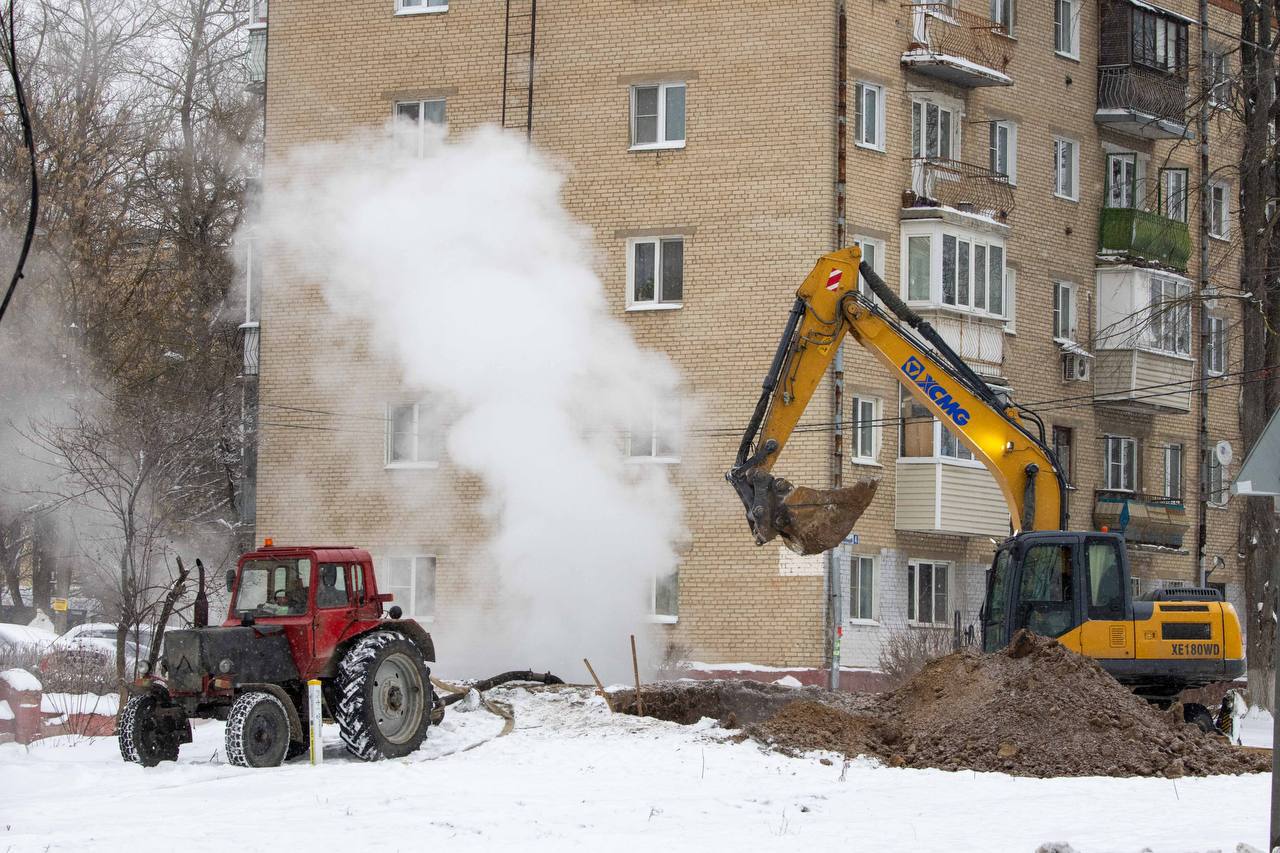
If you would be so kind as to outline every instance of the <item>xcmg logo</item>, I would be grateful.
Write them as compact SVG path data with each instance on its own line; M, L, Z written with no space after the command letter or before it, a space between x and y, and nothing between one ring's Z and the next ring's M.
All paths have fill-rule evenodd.
M925 367L915 356L911 356L902 365L901 370L937 404L939 408L959 426L966 425L970 419L970 413L954 400L949 392L925 371Z

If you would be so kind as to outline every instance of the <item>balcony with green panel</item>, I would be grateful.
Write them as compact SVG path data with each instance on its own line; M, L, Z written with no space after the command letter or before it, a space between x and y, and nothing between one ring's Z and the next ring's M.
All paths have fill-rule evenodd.
M1102 208L1099 224L1099 257L1111 261L1137 263L1144 266L1154 264L1176 271L1185 272L1190 254L1190 238L1187 224L1155 213L1133 208Z

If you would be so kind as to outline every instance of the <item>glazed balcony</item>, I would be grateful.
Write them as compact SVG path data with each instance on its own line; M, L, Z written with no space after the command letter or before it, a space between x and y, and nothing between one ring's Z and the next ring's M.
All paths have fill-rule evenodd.
M1095 122L1110 129L1143 139L1180 139L1189 137L1186 119L1187 99L1187 81L1184 75L1170 74L1137 65L1099 66L1098 73L1098 96Z
M949 207L962 212L988 217L1003 223L1013 208L1013 189L1007 175L995 172L985 166L944 158L916 158L912 160L912 188L904 193L903 208L936 207Z
M1189 527L1185 506L1180 499L1109 490L1098 490L1095 495L1093 518L1095 528L1123 533L1127 543L1153 545L1176 549L1182 547L1184 536Z
M1174 270L1185 271L1191 251L1188 224L1153 213L1132 208L1103 208L1099 222L1099 255L1110 259L1143 261L1158 264Z
M1005 72L1010 61L1014 42L1005 36L1002 25L988 18L961 10L949 3L916 3L905 5L912 17L911 41L901 60L902 65L922 74L956 85L969 88L1012 85L1013 81Z

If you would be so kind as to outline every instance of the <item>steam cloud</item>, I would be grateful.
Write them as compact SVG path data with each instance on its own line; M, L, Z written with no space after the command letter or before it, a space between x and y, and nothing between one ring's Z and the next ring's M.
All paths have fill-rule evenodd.
M560 204L561 174L522 141L490 127L454 143L432 138L421 158L393 142L365 139L300 149L270 188L258 233L273 256L287 255L307 279L321 285L333 312L365 320L371 341L399 364L406 384L449 402L448 453L452 461L482 478L488 496L482 509L491 532L479 559L496 568L498 581L479 612L451 612L448 597L438 605L435 630L442 668L451 673L489 674L485 669L550 668L576 680L584 677L581 657L590 656L605 679L620 680L629 670L627 633L644 634L654 579L675 570L684 513L665 466L627 464L620 440L628 428L677 397L680 375L665 356L642 349L610 311L592 264L590 235ZM425 539L406 529L405 542Z

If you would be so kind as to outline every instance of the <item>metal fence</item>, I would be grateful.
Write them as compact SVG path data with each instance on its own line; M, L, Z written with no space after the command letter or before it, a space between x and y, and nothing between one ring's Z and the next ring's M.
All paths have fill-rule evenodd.
M246 85L250 88L265 86L267 66L267 29L263 27L249 30L248 41L248 50L246 58Z
M952 159L931 157L912 159L912 187L905 206L934 206L943 205L963 211L980 213L1003 221L1013 209L1014 195L1008 176L994 171L987 167Z
M931 54L955 57L1004 73L1011 57L1008 42L999 37L1006 32L1001 24L988 18L959 9L947 3L917 3L904 5L913 15L912 38L912 49L923 49Z
M1135 112L1179 123L1185 123L1187 103L1187 82L1185 78L1150 71L1131 65L1116 66L1100 66L1098 70L1098 108L1131 110Z

